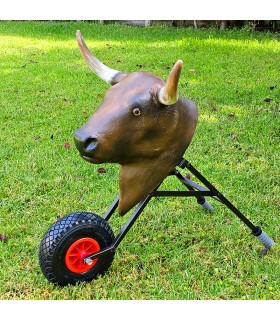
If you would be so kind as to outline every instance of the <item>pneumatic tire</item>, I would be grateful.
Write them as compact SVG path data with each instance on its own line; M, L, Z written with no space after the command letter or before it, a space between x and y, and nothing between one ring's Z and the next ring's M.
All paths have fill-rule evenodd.
M91 254L107 247L111 245L115 237L107 221L95 214L87 212L74 212L63 217L52 225L45 234L41 241L39 252L39 263L44 276L51 282L63 286L70 284L74 284L78 282L90 281L107 271L111 264L114 258L114 252L105 255L93 260L91 265L87 265L83 260L83 256Z

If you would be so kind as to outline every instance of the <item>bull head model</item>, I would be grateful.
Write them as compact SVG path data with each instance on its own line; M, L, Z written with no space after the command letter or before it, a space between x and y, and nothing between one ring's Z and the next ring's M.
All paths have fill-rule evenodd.
M109 68L102 63L90 52L83 39L80 30L76 34L81 54L92 71L103 80L112 85L106 93L104 100L97 110L92 115L85 125L76 130L74 136L76 146L84 160L94 164L105 163L119 163L121 167L119 176L120 196L118 208L119 214L123 215L154 190L173 169L179 164L184 153L191 141L196 127L198 114L197 109L192 101L179 97L178 92L178 83L182 66L182 61L178 60L173 67L166 82L152 74L145 72L133 72L128 74Z

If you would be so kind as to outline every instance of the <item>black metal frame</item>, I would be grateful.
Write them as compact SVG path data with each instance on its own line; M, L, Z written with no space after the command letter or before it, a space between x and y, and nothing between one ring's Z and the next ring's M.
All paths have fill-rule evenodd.
M186 168L201 182L206 186L204 187L199 185L187 178L182 176L180 172L175 168L169 175L174 175L184 184L188 191L159 191L160 184L155 188L153 192L140 202L110 246L90 255L84 257L84 262L95 259L115 251L125 236L151 199L154 197L196 197L198 203L202 205L206 202L204 197L209 196L225 205L242 221L251 229L253 235L259 238L260 241L269 249L274 242L262 231L260 227L256 226L248 219L221 193L199 172L185 159L182 159L181 163L177 166L182 169ZM119 196L118 195L104 216L104 220L109 221L109 220L117 208L119 200ZM260 238L265 237L265 240Z

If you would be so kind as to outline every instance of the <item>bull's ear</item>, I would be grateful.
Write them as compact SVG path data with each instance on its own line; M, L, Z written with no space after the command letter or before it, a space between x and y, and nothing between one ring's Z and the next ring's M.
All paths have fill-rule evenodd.
M112 69L108 67L98 60L90 51L85 43L81 33L78 29L76 35L76 36L80 51L84 59L92 71L100 78L108 83L113 85L114 84L118 82L125 74L117 70Z
M157 93L157 97L160 103L161 103L165 105L171 105L177 102L179 97L178 90L178 83L183 63L183 61L182 60L178 60L174 65L171 71L164 87L160 88Z

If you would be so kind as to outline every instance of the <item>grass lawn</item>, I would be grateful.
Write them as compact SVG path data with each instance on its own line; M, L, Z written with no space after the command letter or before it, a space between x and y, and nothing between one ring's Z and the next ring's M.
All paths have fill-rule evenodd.
M0 241L0 299L280 299L279 245L275 245L265 257L261 254L262 246L245 225L224 206L213 200L208 200L216 209L212 212L203 211L194 199L173 198L152 200L117 250L113 264L105 275L92 282L61 288L49 283L44 277L38 264L38 247L45 232L57 219L73 211L90 211L103 215L118 193L118 180L119 166L114 164L101 165L107 170L102 174L96 170L101 166L91 165L80 158L73 144L73 131L84 123L99 104L109 85L97 78L84 63L77 46L74 33L80 28L90 49L106 64L114 69L130 72L138 70L148 71L166 79L173 64L178 59L183 59L184 65L180 81L180 94L198 104L200 116L196 134L185 156L256 225L260 227L279 244L279 193L279 161L280 43L275 33L250 33L246 30L207 30L158 26L148 28L80 22L2 22L0 24L0 124L0 176L1 180L0 197L1 206L0 221L0 233L8 237L6 242ZM116 235L128 216L123 217L115 216L109 222ZM164 184L166 188L178 189L181 185L169 177Z

